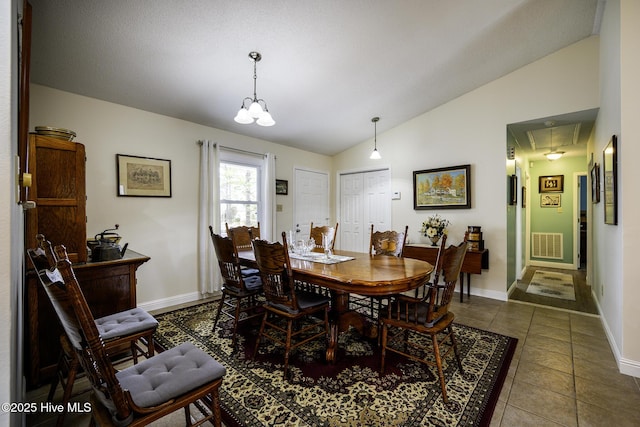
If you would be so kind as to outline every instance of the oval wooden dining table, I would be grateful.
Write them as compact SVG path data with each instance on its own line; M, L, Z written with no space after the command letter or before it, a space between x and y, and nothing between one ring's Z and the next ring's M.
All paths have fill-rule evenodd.
M329 264L322 262L320 257L313 259L290 258L295 280L314 284L329 289L331 296L331 317L330 334L326 357L329 362L335 361L338 341L338 334L347 330L351 326L363 334L371 336L373 332L377 333L377 325L370 325L362 314L349 308L349 297L351 293L362 295L384 297L418 288L428 281L434 268L430 263L421 260L382 255L372 256L366 253L343 251L338 250L333 253L338 258L347 257L352 259ZM252 251L243 251L238 253L242 263L255 266L255 258Z

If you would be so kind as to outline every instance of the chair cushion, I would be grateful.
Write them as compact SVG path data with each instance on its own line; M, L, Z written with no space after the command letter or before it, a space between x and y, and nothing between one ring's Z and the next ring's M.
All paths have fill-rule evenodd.
M301 310L317 306L330 302L330 297L319 294L313 292L303 291L296 291L296 298L298 306ZM293 309L289 306L272 302L267 299L267 305L292 314L296 314L300 311Z
M132 309L120 312L97 319L95 321L98 330L103 340L107 340L122 336L124 336L149 329L153 329L157 327L158 323L154 317L144 310L139 308Z
M259 270L258 269L250 268L242 268L241 271L242 276L245 278L252 276L259 276L260 274Z
M262 286L262 281L260 276L251 276L243 278L244 284L247 290L251 291L258 290L263 287Z
M303 291L296 292L296 297L298 305L301 309L305 309L311 307L321 305L330 302L330 297L312 292Z
M116 375L123 389L128 389L135 404L141 407L149 407L157 405L182 395L205 384L220 378L226 374L226 368L213 358L190 342L186 342L178 346L163 352L119 372Z

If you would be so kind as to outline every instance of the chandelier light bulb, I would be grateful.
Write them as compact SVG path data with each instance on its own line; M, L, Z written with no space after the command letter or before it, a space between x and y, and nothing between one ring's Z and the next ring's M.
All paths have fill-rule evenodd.
M253 123L253 119L248 111L248 110L243 107L238 112L234 119L237 123L244 124L249 124Z

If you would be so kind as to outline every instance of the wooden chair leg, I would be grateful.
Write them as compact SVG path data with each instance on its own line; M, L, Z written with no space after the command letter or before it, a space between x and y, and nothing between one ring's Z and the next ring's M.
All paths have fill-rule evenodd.
M456 342L455 336L452 325L450 325L449 328L450 337L452 344L459 369L461 374L464 374L464 370L461 361L460 353L457 344L457 340Z
M291 349L291 344L293 325L293 320L288 318L287 323L287 332L285 348L284 374L284 378L286 381L287 376L289 357Z
M446 403L448 402L446 390L446 385L443 372L441 357L439 348L438 339L436 334L431 334L432 338L433 348L435 356L440 383L443 397L443 401Z
M384 374L385 362L386 351L387 341L388 326L382 322L381 335L381 371L380 369L381 374Z
M266 323L268 314L268 310L265 310L265 311L258 336L256 342L252 358L255 359L260 343L262 336L263 336Z
M212 332L215 332L215 329L219 320L220 314L221 316L222 309L224 305L225 295L227 294L223 293L219 303L218 310L217 310L212 329Z

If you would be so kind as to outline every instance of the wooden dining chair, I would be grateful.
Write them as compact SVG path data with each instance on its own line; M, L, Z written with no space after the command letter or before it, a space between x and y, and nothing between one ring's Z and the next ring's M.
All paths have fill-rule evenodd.
M228 223L225 223L226 232L228 237L232 239L236 248L238 252L245 251L252 251L253 249L251 243L253 239L260 239L260 224L258 221L257 226L245 226L229 227Z
M248 269L242 270L240 263L237 250L231 238L214 234L213 227L209 226L210 233L223 281L222 288L222 297L219 303L214 319L213 328L214 332L222 313L233 320L232 337L232 349L236 349L237 336L236 336L239 323L252 320L263 315L262 304L257 298L262 292L262 281L257 269L254 274L247 274Z
M407 237L408 227L407 225L402 233L394 230L380 231L374 231L374 226L372 223L371 227L369 251L370 255L386 255L402 257Z
M141 308L134 308L95 319L95 323L99 334L105 345L107 353L111 356L120 356L124 351L129 351L134 364L138 363L139 356L143 356L148 359L154 355L155 349L153 337L158 325L157 319ZM61 349L56 372L51 383L47 400L52 402L59 383L63 388L62 404L63 408L58 417L56 426L63 425L67 410L67 404L72 396L73 388L77 375L80 374L81 368L68 340L64 334L60 338ZM35 237L38 244L36 248L27 250L27 255L36 271L54 271L58 261L49 241L41 233ZM119 361L127 361L126 358Z
M284 376L286 380L290 353L294 349L312 340L324 337L326 342L329 335L329 327L328 316L330 297L296 289L295 278L288 255L286 233L282 232L283 243L276 242L272 243L262 240L253 240L253 245L256 263L261 274L266 301L264 314L253 356L255 357L263 337L285 347ZM271 318L284 319L286 326ZM313 315L322 314L321 319ZM298 341L292 342L300 337Z
M55 251L57 258L56 269L39 269L37 273L39 280L50 300L74 352L89 380L93 390L91 397L91 425L110 426L144 426L184 407L187 424L191 426L190 403L194 405L204 416L203 420L209 420L216 426L221 426L221 415L219 397L219 389L226 371L224 367L205 352L188 342L167 350L128 368L118 371L114 369L105 344L75 276L65 246L56 246Z
M402 257L407 237L408 230L408 226L401 232L393 230L379 231L374 231L374 226L372 223L370 231L370 237L369 252L370 256L375 256L380 255ZM354 307L357 311L369 318L374 324L378 324L378 313L382 306L384 298L371 296L365 296L354 294L350 294L350 305Z
M312 221L310 224L310 239L314 239L315 245L314 251L322 252L324 251L323 242L323 235L327 235L330 240L330 248L333 252L338 228L338 223L336 223L335 227L328 226L316 226L315 228Z
M453 325L454 315L449 309L459 275L467 250L467 242L463 242L457 246L451 246L444 250L441 264L442 284L437 284L437 277L429 288L427 295L422 298L416 298L403 295L395 296L384 314L380 316L382 326L381 337L381 373L384 373L386 352L390 351L404 356L410 359L427 365L436 367L441 387L444 402L447 402L446 385L442 366L442 362L453 349L460 373L464 373L455 337Z

